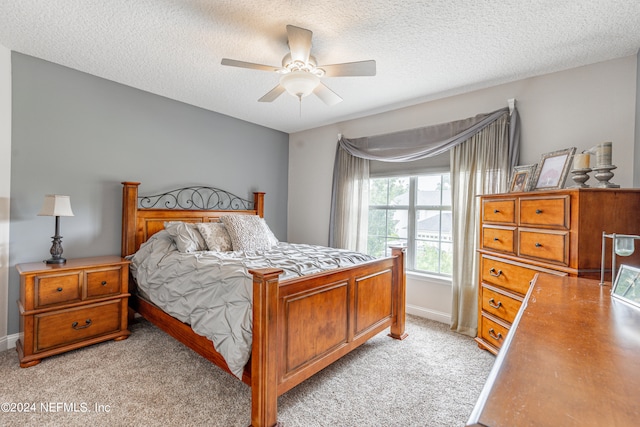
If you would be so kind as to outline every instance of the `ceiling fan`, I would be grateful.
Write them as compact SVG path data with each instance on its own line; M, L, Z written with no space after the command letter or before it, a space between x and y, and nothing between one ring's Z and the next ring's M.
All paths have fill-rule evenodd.
M318 65L315 57L310 55L312 34L310 30L305 29L291 25L286 25L290 53L286 54L282 60L282 67L265 65L223 58L220 64L228 66L275 72L281 75L279 84L257 101L262 102L272 102L286 91L300 100L312 92L328 105L332 106L342 101L343 99L319 80L323 77L363 76L376 76L376 65L375 60L371 60L327 65Z

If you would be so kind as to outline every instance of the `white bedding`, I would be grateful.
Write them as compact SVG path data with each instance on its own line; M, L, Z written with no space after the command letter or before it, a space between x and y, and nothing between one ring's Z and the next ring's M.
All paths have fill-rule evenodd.
M280 280L353 265L375 259L370 256L360 253L312 245L280 243L266 251L246 252L241 251L223 252L206 251L189 253L179 253L173 240L166 231L162 230L151 237L132 258L131 271L142 294L160 308L183 322L190 324L195 332L213 341L215 348L224 358L233 374L240 378L250 356L252 335L252 276L248 273L248 269L272 267L284 270Z

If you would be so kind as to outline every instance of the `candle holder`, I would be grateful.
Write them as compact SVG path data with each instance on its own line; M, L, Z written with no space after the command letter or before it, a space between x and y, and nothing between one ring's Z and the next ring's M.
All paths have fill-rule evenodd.
M581 168L577 169L573 169L570 171L572 175L572 180L576 183L570 188L589 188L590 186L584 183L589 179L589 173L593 170L590 168Z
M614 165L599 165L592 168L595 172L594 177L599 181L598 188L620 188L620 185L614 184L609 182L614 175L611 171L618 167Z

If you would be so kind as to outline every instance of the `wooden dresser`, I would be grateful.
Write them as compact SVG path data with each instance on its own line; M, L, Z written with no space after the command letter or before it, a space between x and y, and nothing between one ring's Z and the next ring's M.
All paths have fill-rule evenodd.
M127 328L128 282L128 261L118 256L106 256L93 258L71 259L64 264L47 264L43 262L20 264L16 266L20 276L20 298L18 302L20 317L20 337L16 344L21 368L37 365L43 358L95 343L112 339L119 340L127 338L130 334Z
M500 194L481 196L480 259L479 283L478 332L477 342L480 347L496 354L502 345L533 278L536 273L542 272L560 276L600 277L602 233L640 234L640 222L637 215L640 210L640 189L602 189L588 188ZM640 264L640 247L633 256L618 261ZM611 265L609 248L606 255L605 265Z
M538 274L514 323L513 329L499 354L467 424L478 427L557 427L636 427L640 419L640 406L637 399L640 394L640 310L610 296L611 285L599 286L599 280Z

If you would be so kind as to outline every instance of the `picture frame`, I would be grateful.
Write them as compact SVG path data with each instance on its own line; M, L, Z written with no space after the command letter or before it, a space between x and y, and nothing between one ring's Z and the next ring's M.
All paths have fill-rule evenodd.
M537 167L537 164L533 164L529 165L522 165L514 167L509 187L509 192L526 192L531 190L532 186L533 178L535 171Z
M615 282L612 287L611 293L612 297L621 300L638 308L640 308L640 268L622 264L615 279Z
M543 154L535 172L533 190L540 190L559 189L563 188L577 147L573 147Z

